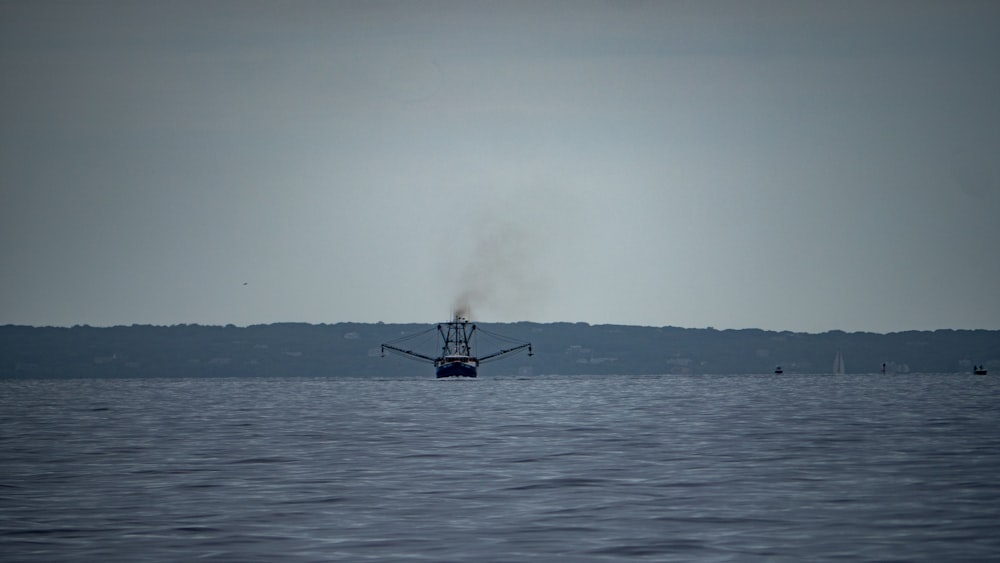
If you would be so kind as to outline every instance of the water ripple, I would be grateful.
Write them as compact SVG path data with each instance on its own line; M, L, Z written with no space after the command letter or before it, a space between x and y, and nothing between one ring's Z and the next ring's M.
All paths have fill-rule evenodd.
M241 560L594 561L635 560L678 561L922 560L977 561L998 558L1000 517L1000 409L995 408L1000 379L953 375L917 374L893 377L644 376L483 379L464 386L424 379L0 380L0 556L19 561Z

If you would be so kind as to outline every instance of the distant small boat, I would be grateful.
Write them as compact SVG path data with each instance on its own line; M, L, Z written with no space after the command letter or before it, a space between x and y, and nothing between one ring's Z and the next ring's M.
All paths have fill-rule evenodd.
M840 375L846 373L843 356L838 350L835 357L833 367L833 373Z
M981 366L974 366L974 374L977 375L988 375L988 370L984 367L986 366L979 365Z
M774 373L779 375L782 374L783 374L783 369L780 365L775 367Z

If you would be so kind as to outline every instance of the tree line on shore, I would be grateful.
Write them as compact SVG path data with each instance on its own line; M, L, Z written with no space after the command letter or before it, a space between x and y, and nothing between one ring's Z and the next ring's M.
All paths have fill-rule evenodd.
M575 323L481 323L486 329L533 343L534 356L519 355L481 367L480 376L500 375L587 374L731 374L773 373L778 365L785 374L832 374L834 358L839 353L844 360L846 373L971 373L975 365L1000 373L1000 331L976 330L909 331L884 334L878 333L831 331L817 334L753 329L724 330ZM433 367L397 357L382 357L380 344L427 329L428 324L372 323L339 323L331 324L279 323L244 327L195 325L94 327L88 326L58 327L0 326L0 378L100 377L183 377L306 376L315 377L388 376L433 376ZM431 346L426 352L432 356L438 351Z

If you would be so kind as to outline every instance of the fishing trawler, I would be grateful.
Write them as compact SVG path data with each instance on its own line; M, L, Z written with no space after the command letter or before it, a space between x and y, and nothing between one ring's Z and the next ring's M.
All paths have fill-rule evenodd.
M519 341L492 332L477 326L458 314L450 321L424 331L382 344L381 348L383 358L387 351L413 359L431 362L436 367L436 378L476 378L479 364L527 350L529 356L533 355L532 343ZM403 345L435 330L439 333L442 344L441 353L436 357L403 347ZM473 341L480 334L487 335L495 340L509 344L510 346L482 356L476 356L473 351Z

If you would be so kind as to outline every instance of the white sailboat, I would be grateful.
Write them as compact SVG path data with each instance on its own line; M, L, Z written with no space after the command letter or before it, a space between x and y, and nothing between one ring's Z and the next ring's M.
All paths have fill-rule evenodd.
M844 362L842 354L838 351L835 356L833 366L833 373L839 375L846 374Z

